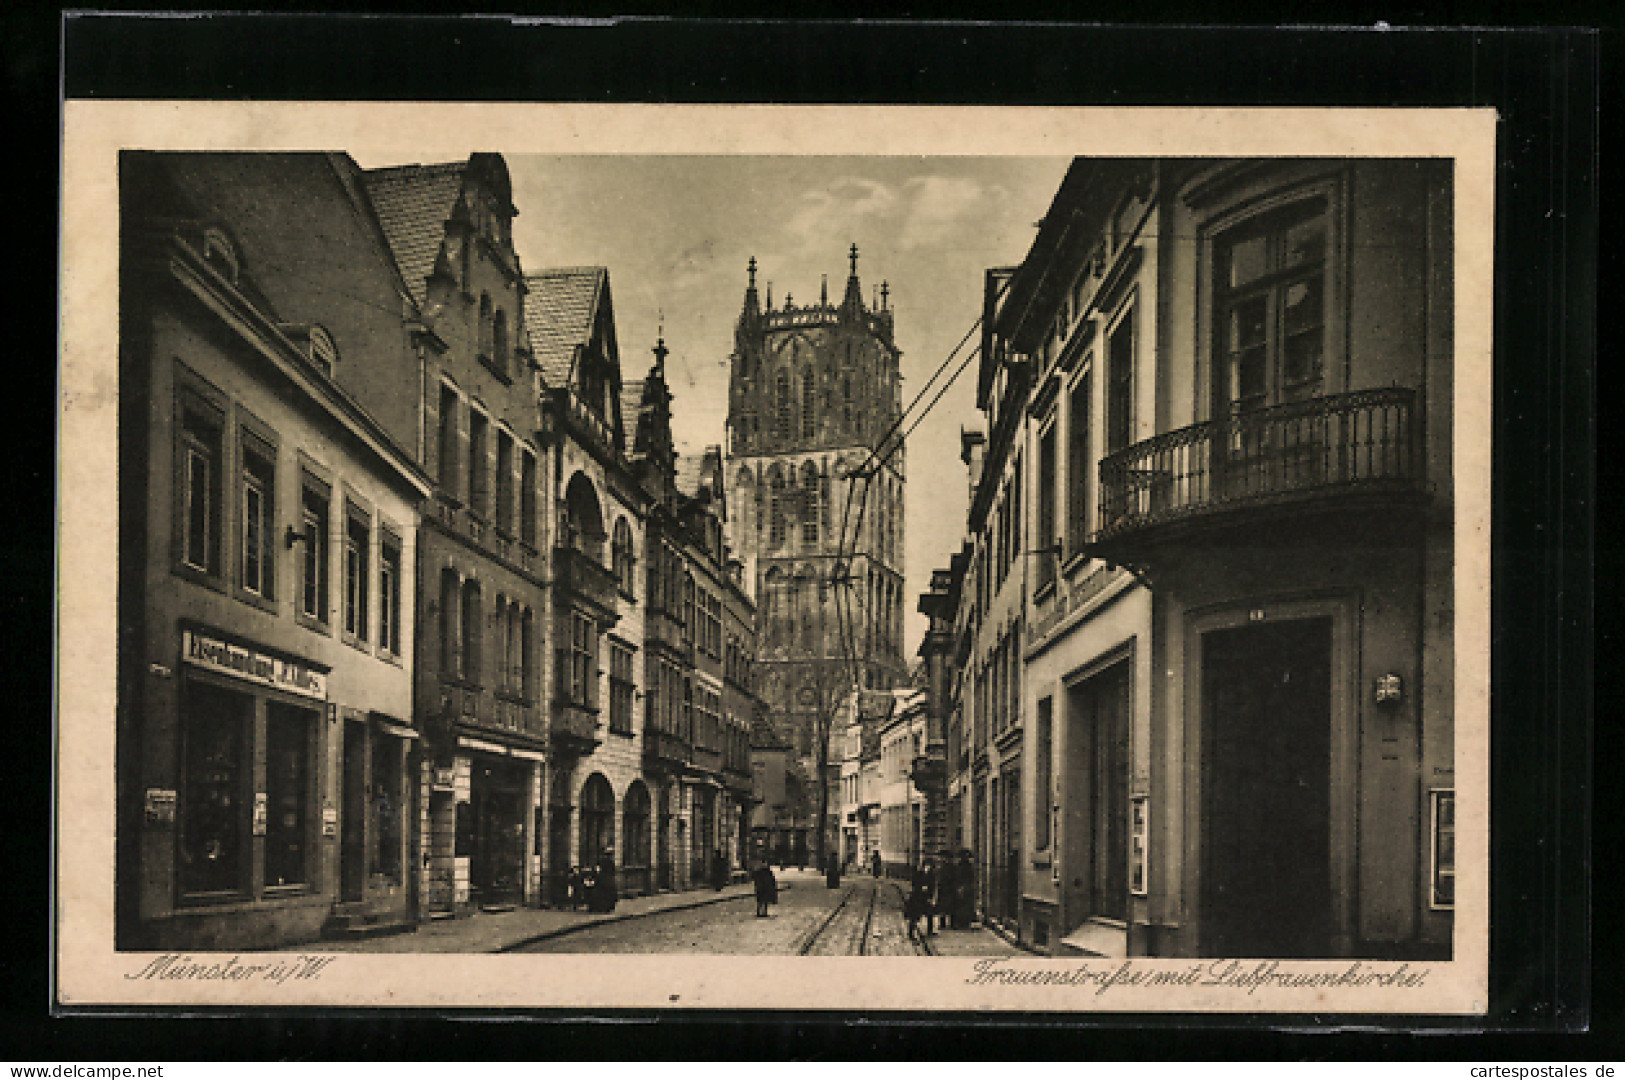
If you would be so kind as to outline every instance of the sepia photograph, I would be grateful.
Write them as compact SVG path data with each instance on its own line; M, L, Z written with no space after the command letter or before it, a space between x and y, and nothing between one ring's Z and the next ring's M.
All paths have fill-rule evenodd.
M94 250L104 262L64 294L64 376L99 392L64 404L64 461L80 453L99 534L64 554L64 618L95 626L106 651L64 658L87 682L64 690L58 935L64 1001L132 1003L808 1007L928 1008L1483 1012L1486 995L1489 217L1493 120L1464 112L1376 126L1356 110L1316 111L1088 110L836 109L852 126L789 149L776 110L611 107L273 106L280 125L221 104L156 117L142 103L86 103L70 114L65 258ZM421 116L431 138L378 137L377 120ZM73 222L75 171L98 208Z

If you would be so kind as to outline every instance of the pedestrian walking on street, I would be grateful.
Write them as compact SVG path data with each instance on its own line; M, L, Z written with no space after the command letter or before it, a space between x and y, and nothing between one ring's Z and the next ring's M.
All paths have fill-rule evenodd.
M712 859L712 876L713 886L716 891L721 891L726 884L728 875L727 868L727 860L720 848L714 851Z
M939 910L939 897L938 892L939 880L936 858L926 860L923 867L924 879L924 905L925 933L930 936L935 934L935 920Z
M589 910L596 913L606 913L613 912L618 902L613 853L606 851L593 871L593 880L587 890Z
M922 940L920 929L920 919L928 917L929 907L926 870L924 866L916 866L912 872L910 891L904 903L904 915L907 925L907 933L910 941L918 942Z
M877 847L872 853L871 863L873 876L878 879L881 875L882 871L882 860L880 852Z
M951 855L943 859L939 872L938 883L938 906L943 929L959 929L959 900L958 896L959 878L959 869L956 861Z
M769 864L763 863L753 871L752 876L757 907L756 917L768 917L768 906L777 902L777 883Z
M970 849L963 849L959 852L958 893L960 924L965 929L971 929L975 922L976 872Z

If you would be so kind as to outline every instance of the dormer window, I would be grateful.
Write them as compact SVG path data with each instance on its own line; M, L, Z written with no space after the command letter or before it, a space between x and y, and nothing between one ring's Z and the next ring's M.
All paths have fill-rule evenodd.
M309 356L312 362L326 374L331 376L337 360L337 350L328 332L320 326L312 326L309 335Z
M204 261L225 279L234 286L238 283L239 271L239 260L234 246L224 232L217 228L204 229L202 249Z

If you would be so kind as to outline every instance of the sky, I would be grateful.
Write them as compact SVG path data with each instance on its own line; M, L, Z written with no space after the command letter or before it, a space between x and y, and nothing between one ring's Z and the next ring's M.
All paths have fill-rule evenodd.
M758 286L771 285L774 302L816 303L824 274L834 302L844 293L850 244L859 248L858 271L868 303L883 280L889 285L906 405L979 318L984 269L1020 264L1071 160L1063 157L547 156L508 154L515 206L514 241L527 273L554 266L592 265L608 267L624 379L646 375L657 335L664 333L673 393L674 434L683 453L724 442L730 352L752 255L758 260ZM983 424L974 404L975 362L910 435L907 452L906 647L912 657L926 627L915 600L962 542L968 484L959 456L959 429ZM365 168L398 162L361 159ZM980 340L975 334L959 358Z

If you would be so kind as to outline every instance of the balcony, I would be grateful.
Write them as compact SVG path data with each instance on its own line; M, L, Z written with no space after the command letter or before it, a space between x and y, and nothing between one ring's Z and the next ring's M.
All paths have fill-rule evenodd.
M690 749L688 743L678 735L645 727L644 733L644 757L646 767L655 770L671 771L681 769L690 762Z
M554 567L555 587L592 607L602 618L612 623L616 617L616 599L619 595L617 582L612 571L588 553L573 547L561 546L554 549Z
M601 741L598 736L598 709L557 698L553 703L552 720L550 735L555 748L561 753L574 754L590 753Z
M721 774L722 769L722 756L720 750L694 747L691 754L691 771L713 775Z
M596 451L598 455L613 455L617 449L614 432L607 420L595 409L579 398L569 387L551 389L554 409L566 428L591 451Z
M1316 398L1193 425L1132 445L1100 462L1099 528L1093 543L1108 559L1165 527L1219 519L1243 510L1314 504L1369 495L1421 494L1420 458L1416 445L1415 393L1408 389L1392 388Z
M647 647L664 651L678 661L691 667L695 661L695 648L692 640L685 640L683 623L663 607L652 602L646 611L645 624L645 642Z

